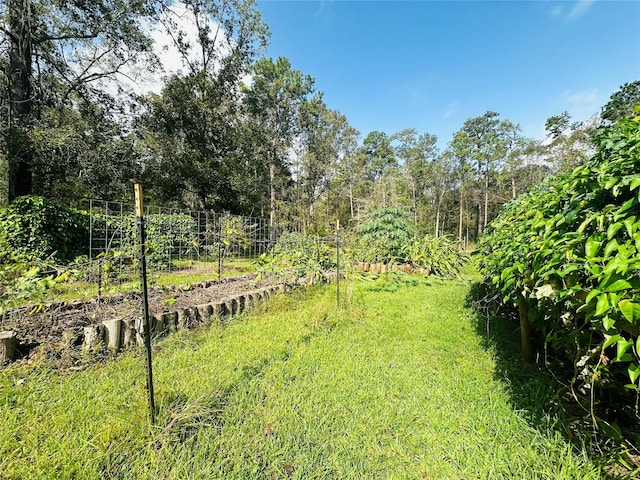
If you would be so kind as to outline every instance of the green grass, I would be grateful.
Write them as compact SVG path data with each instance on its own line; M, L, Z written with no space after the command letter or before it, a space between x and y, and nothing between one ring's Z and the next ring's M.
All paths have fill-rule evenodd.
M268 311L240 317L224 327L175 335L158 345L154 360L158 425L151 430L147 427L143 363L139 355L129 354L82 372L60 374L44 366L18 366L0 372L0 381L0 479L86 479L109 478L251 479L278 478L321 479L486 479L594 479L604 477L597 465L575 451L559 432L531 425L529 413L515 409L507 382L499 380L495 357L476 331L471 313L463 305L468 286L462 282L433 280L430 285L403 286L396 292L369 291L371 283L356 283L349 307L335 311L335 289L324 287L299 298L275 298Z

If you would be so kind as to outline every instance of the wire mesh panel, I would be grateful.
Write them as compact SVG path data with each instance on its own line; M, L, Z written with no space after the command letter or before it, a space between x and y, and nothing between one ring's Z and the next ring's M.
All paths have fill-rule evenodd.
M146 239L148 255L149 270L171 270L196 261L211 262L227 257L253 258L268 251L272 245L269 219L254 217L237 216L224 213L146 206L145 211ZM90 264L97 264L106 273L116 270L120 272L134 265L136 237L134 206L126 203L89 200L90 228L88 255ZM282 230L278 229L276 239Z

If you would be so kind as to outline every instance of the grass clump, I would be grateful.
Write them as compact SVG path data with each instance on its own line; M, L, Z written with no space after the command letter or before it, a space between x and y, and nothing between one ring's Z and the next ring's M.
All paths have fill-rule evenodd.
M602 478L601 468L577 454L559 432L531 426L530 417L514 408L509 387L500 377L492 350L487 350L464 303L466 283L436 279L429 285L403 284L396 292L371 291L365 282L355 284L351 304L336 311L334 290L324 286L298 298L275 297L268 310L237 318L225 326L176 335L158 345L154 360L158 425L149 431L146 423L143 359L130 355L89 370L62 375L43 367L17 367L0 372L0 412L7 426L0 430L0 471L6 479L51 478L117 478L121 479L194 478L254 479L273 478L327 479L340 478L516 478L591 479Z

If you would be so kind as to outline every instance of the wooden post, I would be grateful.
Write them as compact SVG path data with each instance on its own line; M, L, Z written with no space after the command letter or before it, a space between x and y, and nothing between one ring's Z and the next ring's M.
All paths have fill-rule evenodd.
M9 360L13 359L18 342L14 331L2 331L0 334L0 364L2 364Z
M519 295L519 305L520 327L521 339L523 351L523 356L526 362L530 363L534 363L534 352L531 337L531 329L528 317L528 301L523 295Z
M138 226L140 253L140 280L143 299L143 331L146 354L146 358L147 376L146 383L148 394L148 401L150 421L152 425L155 424L155 407L152 368L151 343L151 328L149 314L146 263L144 218L143 213L143 205L142 188L141 184L136 183L134 187L135 199L135 210Z

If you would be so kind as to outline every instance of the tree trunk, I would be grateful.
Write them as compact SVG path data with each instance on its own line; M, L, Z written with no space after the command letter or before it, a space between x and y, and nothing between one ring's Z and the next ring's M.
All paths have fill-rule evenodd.
M488 222L488 183L489 179L488 176L488 172L485 177L484 192L484 214L483 225L483 229L487 226Z
M515 179L513 176L511 179L512 195L512 199L515 199L516 197L516 188Z
M352 184L349 184L349 195L350 209L351 219L355 218L354 217L353 195L353 189Z
M518 301L519 308L520 326L521 340L523 352L523 356L526 362L533 363L535 358L531 335L531 328L528 316L528 304L527 300L523 295L519 295L519 303Z
M272 244L276 241L276 197L275 186L276 168L275 164L272 163L270 167L270 240Z
M439 236L440 213L441 206L441 202L437 200L436 207L435 230L435 237L438 238Z
M9 56L9 129L7 141L8 182L8 200L10 201L19 196L30 194L32 190L32 172L31 168L32 152L27 133L31 120L33 102L32 91L32 10L30 0L9 0L8 6L9 14L10 43Z
M416 189L415 182L412 182L412 190L414 209L414 224L418 225L418 211L417 202Z
M460 191L459 208L459 224L458 228L459 240L462 244L463 238L463 191L461 187Z

